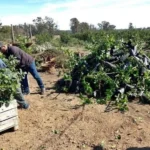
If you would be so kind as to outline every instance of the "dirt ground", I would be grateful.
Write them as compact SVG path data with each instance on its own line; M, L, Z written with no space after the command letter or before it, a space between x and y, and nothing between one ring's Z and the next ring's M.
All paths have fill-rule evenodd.
M0 149L7 150L102 150L102 146L104 150L150 150L150 105L141 105L136 102L129 104L129 111L124 114L116 111L104 112L106 105L99 105L93 104L84 106L80 106L81 102L79 98L75 95L57 94L53 88L53 84L57 81L58 78L56 74L52 75L44 73L41 73L41 76L44 81L46 88L46 94L43 96L39 95L37 92L38 87L36 81L30 76L29 80L30 82L31 94L26 97L30 104L30 110L18 110L19 116L19 130L17 131L8 130L0 134Z

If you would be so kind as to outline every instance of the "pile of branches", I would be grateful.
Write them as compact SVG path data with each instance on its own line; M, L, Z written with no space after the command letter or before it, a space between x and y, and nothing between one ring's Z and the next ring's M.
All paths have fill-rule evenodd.
M34 57L36 61L36 64L41 70L43 65L44 68L46 66L48 68L50 67L51 69L51 66L55 66L55 68L62 68L65 63L65 59L67 59L67 57L63 51L55 49L50 49L46 50L42 53L40 53L32 56ZM54 61L55 58L55 63Z
M149 94L150 88L150 60L147 56L143 51L139 50L137 45L133 45L131 41L127 42L122 42L118 48L112 44L109 50L103 50L99 48L91 53L91 54L80 59L74 64L73 68L70 72L66 73L63 79L59 80L56 85L59 92L80 93L81 97L89 104L89 98L94 100L99 103L105 103L112 102L120 110L124 110L128 109L127 104L128 100L133 100L139 97L140 101L150 103L150 92Z

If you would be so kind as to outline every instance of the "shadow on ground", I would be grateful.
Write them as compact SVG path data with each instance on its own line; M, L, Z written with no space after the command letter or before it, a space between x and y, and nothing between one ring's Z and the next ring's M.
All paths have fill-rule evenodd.
M142 147L140 148L136 147L133 147L125 149L128 150L150 150L150 147ZM92 148L94 149L92 150L106 150L101 146L96 146Z
M128 150L150 150L150 147L142 147L140 148L136 147L133 147L125 149Z
M11 128L1 132L0 135L0 136L7 133L11 133L15 132L13 127Z
M95 146L94 145L93 150L104 150L102 146Z

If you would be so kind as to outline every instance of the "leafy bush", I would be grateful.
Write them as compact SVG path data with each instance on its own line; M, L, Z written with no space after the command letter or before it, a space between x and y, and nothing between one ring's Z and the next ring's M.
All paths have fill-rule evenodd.
M7 68L1 69L0 70L0 105L2 105L4 103L9 103L12 99L13 101L13 96L16 91L17 87L18 88L20 80L21 80L24 74L23 74L21 70L19 71L15 69L16 65L18 62L18 60L13 57L9 57L9 59L5 59L5 58L1 56L1 59L7 64Z
M32 43L28 37L22 36L18 35L20 36L17 36L16 41L17 43L15 44L27 53L31 54L32 52L32 48L31 47L27 47L26 44L28 43Z
M52 40L52 35L51 35L48 33L42 33L37 35L36 36L36 41L35 39L36 44L40 45L46 42L50 42L51 38Z
M10 37L11 33L11 29L10 26L1 26L0 29L0 41L11 41L11 35Z
M61 32L60 38L61 42L65 44L68 44L70 42L71 38L70 34L68 33L63 32L62 34Z
M90 43L96 41L103 39L106 35L112 35L116 38L114 39L123 39L127 41L127 40L132 39L135 43L135 41L137 42L142 41L146 42L146 46L145 49L149 48L150 46L149 40L150 34L150 29L133 29L131 30L123 29L121 30L113 30L105 31L103 30L89 31L82 33L77 33L71 36L73 36L73 37L83 41L90 42Z
M79 33L78 33L72 36L80 40L86 41L90 41L91 36L94 35L94 31L93 33L88 31L89 32Z

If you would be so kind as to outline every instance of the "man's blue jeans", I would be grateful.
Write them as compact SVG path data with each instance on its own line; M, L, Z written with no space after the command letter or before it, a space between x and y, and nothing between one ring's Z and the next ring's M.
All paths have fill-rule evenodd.
M38 72L37 71L35 63L35 61L33 61L27 69L26 72L25 76L22 81L21 83L23 91L23 93L29 93L30 92L29 87L27 75L28 75L28 72L32 73L31 74L37 82L41 90L42 89L44 88L44 85L40 76Z

